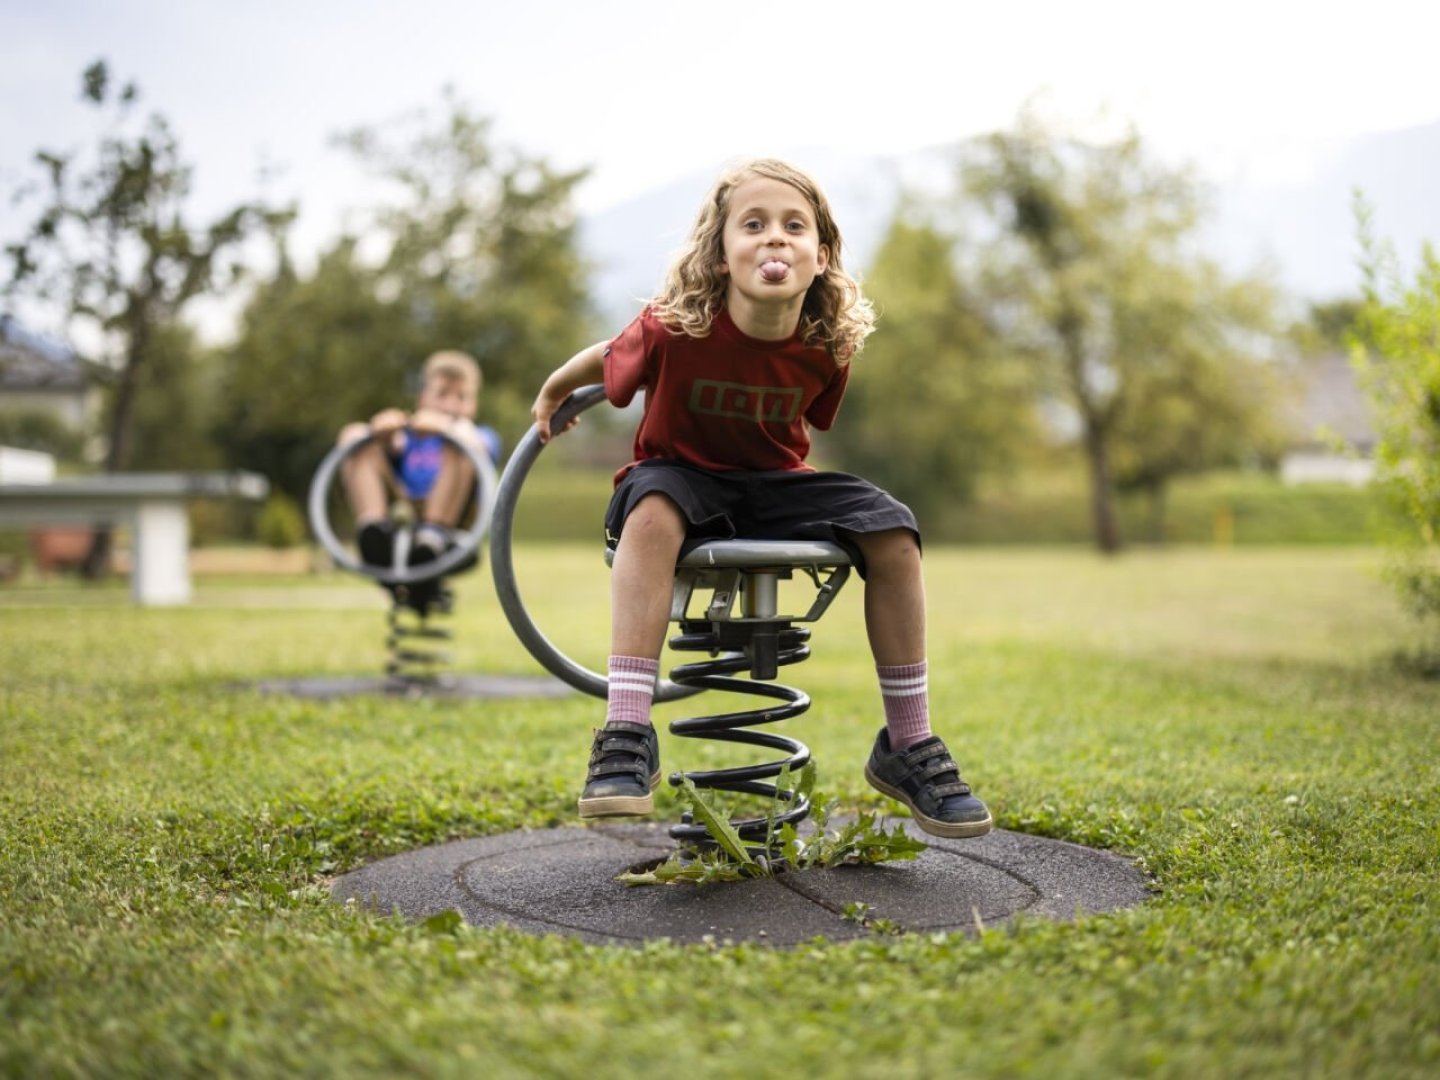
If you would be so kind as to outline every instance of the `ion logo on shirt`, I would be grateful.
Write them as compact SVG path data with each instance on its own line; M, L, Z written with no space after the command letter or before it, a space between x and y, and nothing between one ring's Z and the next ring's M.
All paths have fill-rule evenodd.
M690 411L701 414L763 422L791 423L797 419L803 391L799 388L783 388L761 387L718 381L696 379L693 384L689 405Z

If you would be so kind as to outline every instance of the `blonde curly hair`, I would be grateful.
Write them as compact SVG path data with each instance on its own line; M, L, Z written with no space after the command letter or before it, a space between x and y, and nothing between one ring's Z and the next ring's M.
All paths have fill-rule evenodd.
M728 280L719 268L724 259L723 233L734 188L750 178L761 177L785 182L803 194L814 211L820 243L826 247L830 258L825 273L816 277L804 297L799 329L800 339L808 344L823 346L842 366L858 353L874 328L875 314L856 280L844 271L841 259L841 236L827 200L817 183L804 172L778 159L753 159L730 168L719 178L700 209L687 242L670 265L658 295L650 303L651 311L669 328L693 337L707 337L713 320L724 305Z

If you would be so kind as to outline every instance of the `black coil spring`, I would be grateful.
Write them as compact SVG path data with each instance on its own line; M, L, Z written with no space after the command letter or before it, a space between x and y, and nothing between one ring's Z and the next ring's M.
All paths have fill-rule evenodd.
M436 623L435 617L451 615L453 597L447 590L434 588L436 583L426 582L421 585L428 587L423 593L414 587L392 586L392 604L387 617L388 632L386 642L388 653L385 669L389 689L402 692L417 692L435 686L453 658L449 649L437 643L451 641L455 635L450 628Z
M787 756L780 760L740 767L671 774L668 781L677 788L686 777L698 788L756 795L788 805L772 814L775 826L803 821L810 812L809 799L792 789L781 789L769 780L779 776L786 765L795 773L810 761L809 747L794 738L769 731L753 731L753 727L796 717L810 709L810 697L801 690L773 682L732 677L737 672L748 670L770 675L775 667L798 663L809 657L809 629L786 625L761 632L761 644L739 643L709 623L683 623L681 634L670 639L670 647L678 651L705 651L722 653L712 659L676 666L669 677L678 684L776 699L782 705L738 712L672 720L669 732L681 737L738 743L782 751ZM731 821L742 840L765 842L772 818L768 815ZM686 812L681 824L670 827L670 837L694 844L709 840L708 832ZM755 661L756 647L768 653L768 660ZM739 631L749 636L754 627Z

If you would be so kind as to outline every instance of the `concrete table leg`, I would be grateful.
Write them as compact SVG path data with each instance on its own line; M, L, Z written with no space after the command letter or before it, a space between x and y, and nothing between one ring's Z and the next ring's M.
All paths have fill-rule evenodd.
M133 519L134 564L132 574L132 596L137 603L151 606L184 605L192 598L188 561L188 519L183 502L168 500L142 501L137 507Z

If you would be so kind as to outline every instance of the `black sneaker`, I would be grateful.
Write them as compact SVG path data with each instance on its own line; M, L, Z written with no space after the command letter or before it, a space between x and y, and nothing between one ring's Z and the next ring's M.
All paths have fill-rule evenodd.
M448 534L434 526L427 524L416 529L412 536L412 544L407 555L407 565L411 567L421 566L430 562L436 561L447 547Z
M621 721L611 721L595 733L584 790L578 801L579 813L582 818L620 816L643 816L653 811L653 790L661 780L658 738L654 726Z
M992 818L986 806L960 777L957 766L939 736L931 736L900 752L891 752L886 729L881 728L865 768L865 776L871 786L906 805L922 830L932 835L952 838L975 837L988 833L992 827Z
M360 528L355 536L361 560L366 565L388 568L392 565L394 555L394 527L389 521L367 523Z

